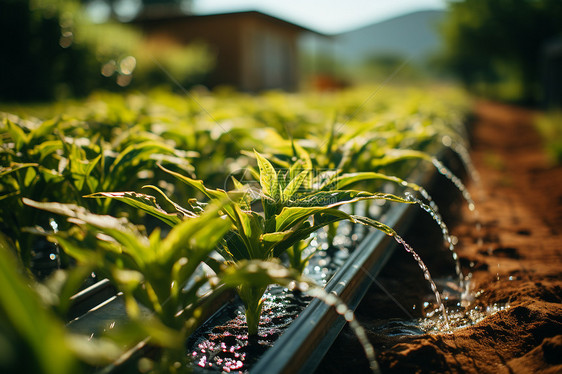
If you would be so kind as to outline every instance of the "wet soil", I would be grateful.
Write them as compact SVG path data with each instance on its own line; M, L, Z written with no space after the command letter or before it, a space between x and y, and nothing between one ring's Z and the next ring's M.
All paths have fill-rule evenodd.
M475 121L471 124L472 144L471 156L481 178L480 185L467 179L467 185L477 204L479 218L469 211L466 204L441 181L431 194L441 207L447 207L443 214L452 232L458 239L457 248L464 274L471 274L470 285L473 297L469 309L482 311L491 306L510 306L489 315L475 324L449 332L422 332L416 322L432 305L431 295L422 278L407 276L417 270L410 256L397 250L390 263L379 276L357 311L357 317L368 331L369 338L377 351L377 360L383 373L460 373L562 373L562 167L550 164L541 147L541 140L532 125L533 111L488 102L478 102L475 107ZM439 249L439 230L421 214L415 221L412 230L403 236L418 250L441 287L454 278L452 261L447 251ZM370 372L362 350L349 330L345 329L318 368L317 373ZM447 307L454 308L457 301L451 294ZM476 229L479 220L482 229Z

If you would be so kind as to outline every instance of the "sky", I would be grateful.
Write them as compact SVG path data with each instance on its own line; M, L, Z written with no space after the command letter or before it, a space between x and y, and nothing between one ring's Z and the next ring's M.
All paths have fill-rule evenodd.
M193 0L193 11L199 14L205 14L249 10L257 10L323 33L333 34L350 30L373 23L418 10L435 9L444 9L446 5L446 0Z

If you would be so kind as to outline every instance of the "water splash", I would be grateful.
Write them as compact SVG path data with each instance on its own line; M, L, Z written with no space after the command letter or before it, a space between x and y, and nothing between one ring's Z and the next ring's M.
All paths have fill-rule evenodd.
M448 311L450 328L448 331L450 332L467 327L474 326L485 318L510 308L509 303L496 303L485 307L479 306L475 306L471 308L465 308L449 309ZM438 333L443 331L443 324L440 318L433 313L429 313L425 317L418 320L419 327L425 332L434 333L432 332Z
M462 289L463 285L463 275L461 271L460 261L458 255L455 250L455 246L452 237L449 232L448 228L439 212L423 202L419 199L409 193L405 194L407 200L414 202L418 205L424 210L431 215L434 221L438 224L441 229L442 234L444 239L448 246L448 248L452 255L452 257L455 262L455 268L456 274L459 279L459 284ZM437 205L434 203L435 207Z
M408 243L405 242L403 238L402 238L396 234L392 236L394 236L395 240L405 248L414 258L418 264L423 273L424 277L429 283L435 297L438 310L442 313L443 318L446 330L449 330L449 322L446 309L442 301L440 294L434 281L433 280L427 267L421 258Z

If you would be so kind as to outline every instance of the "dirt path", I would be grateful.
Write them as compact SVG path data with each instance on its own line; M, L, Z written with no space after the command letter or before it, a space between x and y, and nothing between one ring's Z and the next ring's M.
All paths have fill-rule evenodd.
M532 113L524 110L481 101L476 107L477 119L474 124L472 158L481 177L481 185L469 183L468 187L477 202L482 229L476 230L474 215L465 207L460 209L460 223L451 230L459 239L458 250L465 273L471 270L473 291L477 293L476 306L508 303L510 307L486 318L472 327L464 328L448 334L404 334L405 329L402 325L392 337L377 332L376 322L369 322L367 316L374 313L383 314L391 308L382 301L387 295L370 295L358 311L359 320L364 320L372 342L377 350L379 363L383 372L399 373L424 372L510 373L562 373L562 167L551 167L541 149L540 139L532 126ZM348 353L351 358L361 356L349 333L343 335L328 354L333 356ZM362 359L348 359L343 367L329 360L322 364L320 370L336 372L344 368L354 371L367 371ZM395 295L401 305L416 305L415 297L406 295ZM391 291L398 281L388 280L385 287ZM416 294L417 284L411 284L412 294ZM397 308L387 314L402 313Z

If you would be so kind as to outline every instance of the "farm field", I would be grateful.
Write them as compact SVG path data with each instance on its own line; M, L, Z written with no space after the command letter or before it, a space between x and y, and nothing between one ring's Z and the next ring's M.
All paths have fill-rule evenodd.
M334 93L292 94L273 92L257 96L224 92L194 92L189 98L162 91L130 95L98 94L87 100L47 106L5 108L2 125L2 277L11 288L0 300L6 323L0 324L7 343L17 354L0 362L7 371L64 372L88 371L111 362L148 335L159 353L130 364L143 372L191 371L192 365L229 371L251 369L252 344L270 346L283 331L270 323L266 300L268 287L278 283L289 292L311 292L352 322L353 330L344 330L317 370L323 372L347 370L393 372L484 372L538 370L556 372L560 367L562 325L559 230L562 168L550 165L533 124L535 113L490 102L472 102L459 89L430 85L423 90L389 86L381 97L368 87ZM319 265L338 253L353 253L360 230L352 227L370 227L396 240L398 246L353 317L345 305L319 288L328 272ZM75 292L106 277L123 296L123 315L83 336L65 328ZM184 343L197 329L214 300L221 300L228 289L237 292L241 310L234 333L227 328L219 335L232 344L223 356L214 352L185 352ZM412 205L418 209L408 233L386 226L384 210L396 205ZM433 171L441 182L430 188L411 179L414 170L421 174ZM460 328L472 310L481 317L474 325ZM459 318L457 301L467 308ZM293 319L282 310L277 320ZM470 288L460 299L462 283ZM27 354L34 359L25 362L17 359ZM435 156L450 153L442 162ZM470 139L472 162L467 158ZM36 319L43 329L33 330Z
M243 336L260 337L265 291L274 284L309 292L344 315L362 338L364 334L343 302L322 290L322 280L308 280L307 262L318 253L353 252L353 235L343 233L343 221L374 228L411 252L434 292L436 310L446 319L445 305L422 260L391 226L387 225L381 212L396 204L419 205L441 225L450 258L456 257L446 226L430 205L434 204L424 187L408 180L414 169L434 169L447 176L461 191L465 186L434 156L444 148L454 151L467 164L463 118L469 106L467 96L453 87L433 86L426 89L388 88L384 97L373 97L374 89L367 87L333 93L290 94L272 92L256 96L226 92L194 92L185 97L163 91L130 95L94 94L89 100L23 108L15 107L2 115L2 242L4 276L13 290L2 298L5 313L14 324L3 327L25 344L37 360L25 364L40 371L69 370L80 362L98 365L116 360L114 356L150 336L150 344L162 348L162 356L149 364L155 372L165 372L189 359L180 346L204 320L205 311L228 290L235 290L243 305ZM76 298L72 293L108 277L123 304L123 318L112 317L107 326L94 326L82 337L60 325L81 314L72 309ZM35 318L44 318L45 331L38 335L30 328ZM30 304L25 314L14 314L10 304ZM65 341L85 339L88 354ZM225 368L240 368L240 361L221 360ZM377 368L368 341L363 338L365 352ZM53 363L48 357L55 355L66 356L66 361ZM59 343L46 347L39 342L48 337ZM474 210L472 198L464 191L468 206ZM21 365L21 361L10 359L6 365ZM313 266L322 275L327 276L321 266Z
M0 0L0 72L0 304L0 374L359 373L562 373L562 22L562 0L430 0L359 2L270 1L146 0Z

